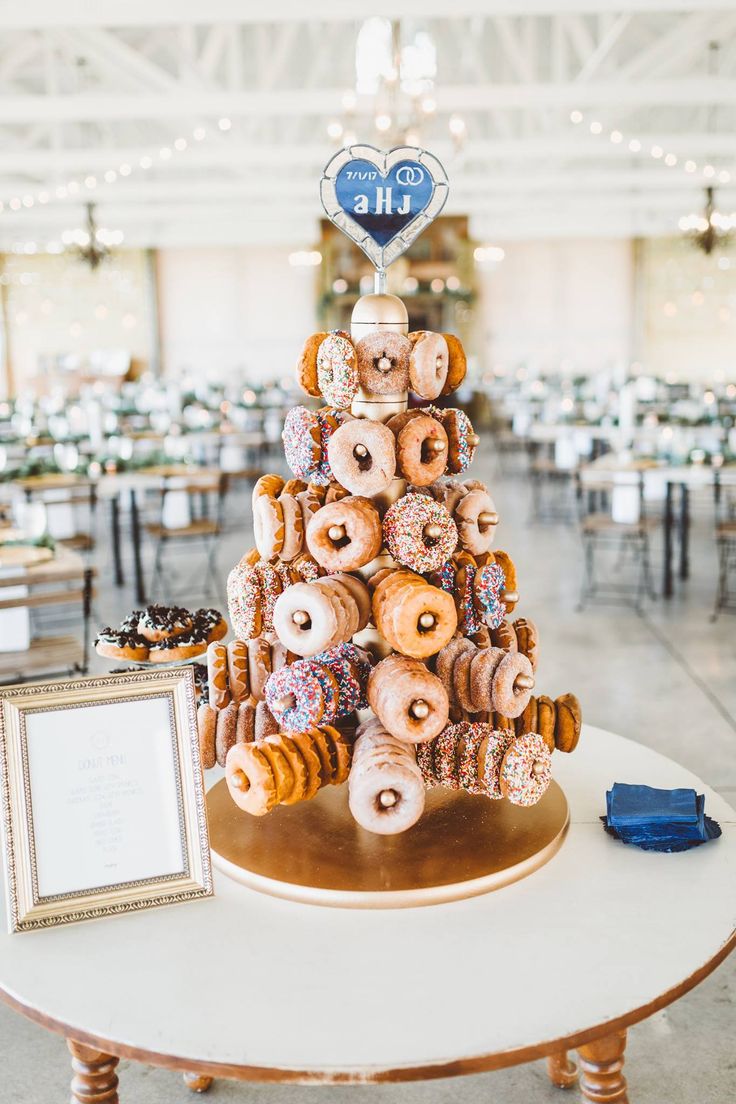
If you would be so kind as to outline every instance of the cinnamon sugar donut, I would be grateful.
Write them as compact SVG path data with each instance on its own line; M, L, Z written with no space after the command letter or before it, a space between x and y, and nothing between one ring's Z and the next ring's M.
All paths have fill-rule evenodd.
M441 395L448 395L457 389L464 380L467 369L467 362L462 343L457 336L445 333L444 337L448 347L448 370L447 377Z
M399 739L412 743L420 743L433 739L447 724L449 712L448 696L440 680L418 660L403 656L388 656L372 670L368 680L367 693L369 705L390 734Z
M352 494L370 497L379 494L388 487L396 472L396 453L394 437L389 427L380 422L362 418L357 418L345 423L334 432L328 445L328 458L335 479Z
M399 333L376 331L362 338L356 345L358 378L360 385L367 393L381 395L404 392L409 387L409 359L411 351L411 343L407 337Z
M454 522L443 506L424 496L416 494L407 494L391 506L384 516L383 533L388 551L400 563L419 573L439 570L452 555L457 545L457 529Z
M493 709L507 717L513 719L522 713L528 702L534 687L534 678L531 664L524 654L510 652L505 655L494 672L492 687L492 697Z
M217 711L206 702L201 702L197 709L197 723L201 764L203 769L212 769L216 764L216 741Z
M402 476L411 484L418 487L428 486L433 483L444 473L448 455L448 439L441 422L431 416L418 411L408 411L390 419L386 426L395 434L397 466Z
M498 516L495 506L486 489L471 489L456 505L453 515L458 531L459 541L463 548L474 555L480 555L489 551L493 543Z
M357 391L358 385L358 376L356 352L348 335L342 331L333 331L327 335L320 345L317 354L317 380L319 388L327 403L341 410L348 408Z
M408 336L412 346L409 363L410 388L417 394L426 399L434 399L440 395L447 380L449 357L448 346L443 335L427 331L415 331Z
M499 783L503 795L513 804L521 806L530 806L535 804L541 799L551 783L551 754L543 739L537 733L529 733L513 740L505 754L500 768Z
M307 529L307 544L311 553L320 565L330 572L356 570L373 560L380 552L382 540L381 523L377 509L370 500L357 496L349 496L341 500L324 505L311 519Z

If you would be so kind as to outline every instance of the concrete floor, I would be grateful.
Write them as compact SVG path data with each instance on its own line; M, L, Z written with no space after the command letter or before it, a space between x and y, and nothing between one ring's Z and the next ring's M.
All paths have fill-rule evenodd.
M487 446L472 474L489 482L501 516L496 544L510 552L517 563L522 598L518 610L538 621L542 644L538 686L553 696L571 689L581 698L586 721L635 738L683 763L736 805L736 619L726 614L713 625L709 619L715 584L715 552L712 535L712 505L707 497L693 501L692 575L673 600L649 602L642 617L629 609L594 606L576 613L581 571L581 544L574 524L529 525L528 485L522 474L501 474ZM642 1104L726 1104L734 1100L736 961L735 955L695 991L630 1032L626 1059L631 1101ZM560 1092L548 1084L541 1063L470 1078L396 1086L315 1089L250 1086L219 1082L208 1099L274 1104L328 1100L445 1104L462 1092L468 1102L493 1099L509 1104L560 1100ZM3 1060L0 1076L0 1104L53 1104L68 1099L69 1068L63 1041L0 1007ZM192 1099L177 1074L121 1063L122 1103L159 1104ZM115 622L134 605L129 588L118 590L112 585L105 517L100 518L100 594L96 604L96 624ZM248 501L243 492L228 510L230 532L222 544L218 560L223 582L230 567L250 544ZM653 552L655 582L660 590L660 541L657 535Z

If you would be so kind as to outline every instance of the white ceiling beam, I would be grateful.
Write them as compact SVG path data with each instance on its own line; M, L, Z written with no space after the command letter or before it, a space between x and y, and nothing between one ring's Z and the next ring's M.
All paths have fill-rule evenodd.
M592 52L585 59L575 79L581 83L588 81L600 68L603 63L610 55L612 51L630 24L632 18L631 13L621 13L605 31Z
M90 121L146 119L240 116L278 117L310 114L328 116L340 109L343 88L281 89L272 91L196 92L183 88L172 95L131 95L108 93L61 95L52 99L37 95L0 95L0 123L46 121ZM443 86L438 93L442 111L503 109L592 107L695 106L715 104L736 105L736 79L720 77L694 77L656 81L629 81L609 80L582 84L558 84L542 82ZM359 110L358 118L367 117Z

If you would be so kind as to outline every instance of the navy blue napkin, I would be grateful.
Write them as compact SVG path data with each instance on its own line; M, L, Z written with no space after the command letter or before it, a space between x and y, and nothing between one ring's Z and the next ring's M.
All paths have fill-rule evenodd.
M721 827L704 813L705 798L692 789L663 790L643 785L616 783L606 794L607 814L601 818L607 831L622 842L648 850L672 852L685 850L721 836Z

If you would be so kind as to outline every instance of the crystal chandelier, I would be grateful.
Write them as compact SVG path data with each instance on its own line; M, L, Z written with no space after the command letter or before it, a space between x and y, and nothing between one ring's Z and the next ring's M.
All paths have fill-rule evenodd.
M682 217L679 221L679 227L693 244L707 255L728 244L731 238L730 231L736 224L736 214L729 215L718 211L715 205L715 191L711 186L705 190L706 202L702 213L692 213Z

